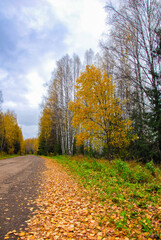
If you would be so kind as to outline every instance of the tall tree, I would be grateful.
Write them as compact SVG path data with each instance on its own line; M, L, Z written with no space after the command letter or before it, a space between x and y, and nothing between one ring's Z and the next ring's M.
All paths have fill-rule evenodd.
M3 103L2 91L0 89L0 113L2 110L2 101Z
M86 68L86 65L92 65L94 62L94 52L91 48L85 52L84 59L84 64Z
M68 103L72 100L74 100L74 95L75 89L74 87L76 79L80 73L81 63L79 58L75 53L72 59L67 55L60 59L57 63L50 86L49 87L48 93L40 121L40 142L46 142L47 146L51 145L53 149L51 152L56 152L57 150L60 154L60 145L61 147L61 154L73 154L74 139L75 133L74 129L71 124L72 118L72 114L68 108ZM46 133L47 128L49 133L46 138ZM46 126L44 119L49 119L46 121L47 125Z
M18 125L17 120L16 114L14 112L8 111L4 114L3 118L4 126L4 145L3 150L7 153L11 154L16 153L14 154L21 153L22 153L24 149L23 148L23 137L21 129Z
M70 59L68 55L67 55L57 62L57 68L54 79L55 84L57 89L58 99L58 103L57 107L59 112L59 124L60 128L61 144L62 153L64 154L65 153L72 154L72 148L73 144L72 143L72 139L73 139L71 126L70 122L71 120L70 113L68 109L68 104L71 99L72 99L73 93L73 91L72 93L74 83L73 80L71 68L72 64L72 60Z
M121 115L122 115L121 105L119 99L115 97L114 90L114 86L112 83L112 79L107 76L107 72L93 66L86 66L86 71L81 73L80 77L77 79L76 86L75 101L70 103L69 108L73 113L73 121L72 123L75 128L80 128L76 136L78 145L82 144L87 140L93 143L98 147L102 146L108 148L108 157L111 157L112 153L112 148L122 148L126 146L130 143L130 139L131 121L128 119L123 119Z
M113 29L111 34L112 40L111 52L117 61L115 61L118 71L119 69L117 79L121 80L121 86L128 86L130 82L130 91L128 91L129 98L131 99L130 113L134 118L135 128L138 133L140 138L149 139L149 143L154 142L161 160L161 98L160 59L159 49L160 45L161 11L160 13L161 3L157 0L128 0L123 3L121 8L117 9L110 5L106 6L107 10L113 11Z
M5 141L5 135L4 120L4 116L3 112L0 112L0 152L4 151Z

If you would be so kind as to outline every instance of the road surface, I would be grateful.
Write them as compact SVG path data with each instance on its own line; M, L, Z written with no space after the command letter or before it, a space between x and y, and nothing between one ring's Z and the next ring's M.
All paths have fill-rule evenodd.
M33 211L36 207L33 201L36 197L40 189L41 180L42 172L45 170L44 159L37 156L30 155L24 156L2 160L0 160L0 240L4 239L5 234L10 231L16 230L17 231L24 230L26 226L25 221L31 216ZM11 236L10 240L11 239L17 239L16 236Z

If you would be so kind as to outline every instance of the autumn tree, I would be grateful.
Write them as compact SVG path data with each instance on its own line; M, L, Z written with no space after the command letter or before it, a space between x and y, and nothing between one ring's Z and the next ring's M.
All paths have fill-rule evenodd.
M4 133L4 137L3 150L7 153L11 154L15 153L15 154L24 152L23 151L23 137L21 128L19 127L17 122L17 118L14 112L8 111L3 115L3 121L4 127L3 131Z
M0 113L2 110L2 101L3 103L2 91L0 89Z
M115 97L115 87L112 83L112 77L108 77L106 71L98 68L92 65L93 66L87 66L85 72L82 72L79 78L77 79L75 89L76 87L75 101L70 103L69 108L73 113L73 119L72 124L77 130L76 138L77 140L77 144L80 145L88 141L89 141L93 144L99 148L102 147L106 147L108 151L108 157L111 157L113 148L122 148L128 146L131 138L130 131L132 129L130 120L122 118L123 111L121 109L121 104L119 99Z
M147 159L150 158L161 159L161 100L161 86L160 71L161 67L160 62L160 31L161 25L160 10L161 6L160 1L156 0L128 0L126 1L122 1L121 7L115 7L110 4L105 6L111 16L112 16L110 24L112 25L111 32L107 44L104 44L103 48L109 50L115 60L114 76L116 84L118 88L118 92L121 97L129 99L127 107L125 110L128 115L133 119L133 125L139 137L137 143L138 143L135 149L135 153L140 148L140 157ZM142 145L142 149L139 147Z
M0 112L0 152L4 151L5 141L5 136L4 121L4 116L3 112Z
M18 126L16 114L15 113L8 110L6 113L3 113L2 110L1 105L3 101L2 97L2 93L0 90L0 153L4 153L11 154L15 153L16 154L20 154L24 153L24 142L21 128Z
M72 62L68 55L67 55L61 59L57 64L57 71L55 76L55 80L57 84L57 88L59 92L58 99L58 107L60 115L59 121L60 123L61 143L62 153L64 154L65 153L72 154L73 142L74 137L72 133L71 124L71 118L70 113L68 109L68 104L71 99L72 99L73 91L72 93L74 83L72 75Z
M2 152L4 147L4 123L3 118L2 105L1 107L2 103L2 93L0 90L0 152Z
M53 106L50 107L52 108L49 108L50 104L52 104L52 102L46 102L46 103L43 110L42 115L40 119L39 125L39 129L38 148L38 153L42 155L46 155L50 153L56 153L56 150L58 142L57 142L58 140L56 134L56 129L57 129L55 125L54 112L51 110L53 110Z
M27 154L36 154L38 150L38 139L36 138L28 138L30 139L26 139L24 140L25 152Z
M74 129L71 124L72 120L72 114L68 108L68 103L72 100L74 100L74 95L75 89L74 87L76 79L79 76L80 72L81 63L79 58L75 53L71 59L68 55L61 58L57 63L48 90L48 94L45 100L43 107L42 116L40 120L39 148L42 152L49 153L49 152L55 153L59 153L72 155L73 153L74 139L75 133ZM50 147L50 152L49 150L49 145Z

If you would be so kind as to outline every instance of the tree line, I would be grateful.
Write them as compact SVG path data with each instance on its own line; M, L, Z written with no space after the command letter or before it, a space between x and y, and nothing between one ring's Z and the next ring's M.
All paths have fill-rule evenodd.
M6 153L7 154L23 154L24 152L24 141L21 128L18 126L17 119L15 113L8 110L6 113L0 112L0 153L2 154Z
M26 139L24 140L23 136L22 131L19 125L18 126L17 118L16 114L12 111L9 110L5 112L3 112L1 106L3 101L2 98L2 93L0 90L0 153L1 155L10 154L15 154L19 155L28 154L37 154L38 148L38 139L36 138L32 138Z
M151 159L161 162L161 56L161 28L160 15L161 3L157 0L128 0L122 2L119 7L115 7L110 4L105 6L108 14L108 26L111 25L110 31L100 43L100 52L96 54L90 49L85 54L84 62L82 63L78 55L75 54L71 57L67 55L61 58L57 63L53 73L51 82L48 89L48 94L43 104L43 108L39 126L39 154L46 154L52 153L59 154L89 153L95 155L105 155L111 158L118 155L124 158L137 158L144 162Z

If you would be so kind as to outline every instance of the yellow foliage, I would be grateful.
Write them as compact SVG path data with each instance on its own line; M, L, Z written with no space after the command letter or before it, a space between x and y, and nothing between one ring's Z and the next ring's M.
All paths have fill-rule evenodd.
M33 153L37 153L38 149L38 138L28 138L30 139L26 139L24 142L25 147L25 151L28 155L29 152L30 154Z
M123 112L121 108L121 104L119 99L115 97L115 87L112 81L112 77L108 78L105 71L94 66L87 66L85 72L82 72L80 76L76 82L76 86L75 101L69 103L69 108L73 113L73 121L72 123L75 128L80 129L76 136L78 145L83 144L85 140L96 141L96 139L101 139L103 145L108 147L112 146L116 147L121 148L129 145L130 141L129 133L132 128L132 122L128 119L123 119L122 116Z
M46 107L47 108L44 108L42 116L40 120L40 128L42 133L43 131L45 138L48 138L50 136L52 125L52 120L51 115L52 117L51 111L50 109Z
M5 142L6 147L7 145L7 150L9 154L15 153L19 153L24 151L24 142L21 128L18 125L16 115L12 112L8 111L8 112L4 114L3 118L4 124Z

